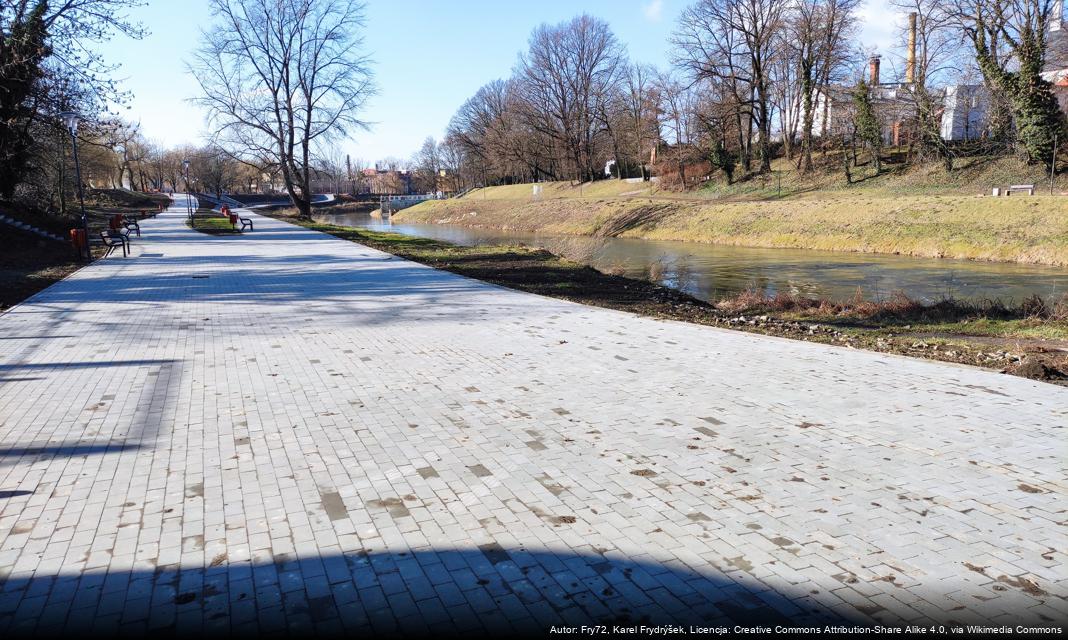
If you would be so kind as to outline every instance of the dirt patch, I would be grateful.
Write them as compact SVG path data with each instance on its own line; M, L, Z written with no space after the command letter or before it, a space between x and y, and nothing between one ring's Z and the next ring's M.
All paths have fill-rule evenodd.
M1059 358L1054 354L1041 354L1035 353L1026 357L1013 371L1015 375L1041 381L1056 381L1068 379L1068 368L1062 360L1068 359L1068 355Z
M42 239L7 229L5 225L0 225L0 245L4 246L4 251L0 252L0 310L6 309L55 283L81 268L84 264L77 261L71 248L61 243Z
M1037 582L1024 577L1011 577L1002 575L998 577L998 581L1017 588L1030 595L1038 597L1047 595L1047 592L1039 586Z

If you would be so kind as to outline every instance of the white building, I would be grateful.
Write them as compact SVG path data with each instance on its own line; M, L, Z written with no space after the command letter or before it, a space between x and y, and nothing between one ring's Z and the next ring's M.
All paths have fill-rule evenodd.
M981 138L987 127L987 116L989 100L989 93L983 85L953 85L946 87L943 101L944 109L941 122L941 136L944 140L953 141L973 140Z
M1051 23L1047 41L1047 59L1043 77L1054 85L1054 92L1059 101L1062 111L1068 114L1068 18L1065 13L1065 5L1063 0L1058 0L1054 7L1054 18Z

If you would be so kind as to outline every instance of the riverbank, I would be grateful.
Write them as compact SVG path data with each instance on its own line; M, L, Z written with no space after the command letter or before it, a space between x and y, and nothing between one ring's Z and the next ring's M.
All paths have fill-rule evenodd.
M1025 263L1068 266L1068 196L1000 197L948 195L873 196L833 194L802 195L780 200L729 201L672 199L645 196L583 197L525 201L493 197L491 187L483 197L469 196L452 200L428 201L396 213L394 222L449 224L551 234L685 241L755 247L807 249Z
M719 174L686 191L663 190L657 182L606 180L582 184L555 182L537 184L519 184L476 189L459 199L425 202L396 213L395 223L441 223L544 234L633 238L695 242L748 247L805 249L890 254L932 258L948 258L1068 266L1068 173L1057 177L1050 196L1049 176L1040 168L1009 157L975 157L958 159L955 171L947 172L936 163L912 165L887 164L878 176L867 167L858 168L849 184L842 178L840 159L817 157L817 170L801 175L791 161L777 158L769 175L745 177L728 186ZM990 197L991 187L1035 183L1036 196Z
M289 211L279 211L269 215L430 266L526 292L651 316L785 337L978 366L1054 382L1068 382L1068 308L1031 301L1015 307L947 302L927 305L898 297L881 303L867 302L835 303L782 296L772 299L746 294L712 304L650 282L604 273L537 248L510 246L464 246L399 234L297 220Z

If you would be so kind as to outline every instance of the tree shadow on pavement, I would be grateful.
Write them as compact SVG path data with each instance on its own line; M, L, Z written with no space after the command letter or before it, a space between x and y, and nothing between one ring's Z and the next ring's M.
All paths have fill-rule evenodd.
M777 592L741 571L712 577L690 570L677 561L671 565L565 552L529 551L490 544L468 549L430 550L406 553L370 552L303 557L276 553L274 562L231 562L221 546L217 553L205 548L204 557L215 554L206 567L149 566L133 570L88 570L80 575L41 575L8 578L0 591L0 634L7 638L70 632L140 636L161 633L250 636L274 633L333 635L360 633L407 636L470 634L547 636L552 625L674 625L729 626L736 624L870 624L873 620L844 608L837 613L819 602L825 594Z

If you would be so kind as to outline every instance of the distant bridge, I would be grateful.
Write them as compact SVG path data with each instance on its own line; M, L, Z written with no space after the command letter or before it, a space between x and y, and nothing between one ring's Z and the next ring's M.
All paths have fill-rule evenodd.
M428 200L441 199L445 199L444 195L429 193L430 194L408 195L396 195L382 196L380 200L380 208L382 215L389 215L396 211L403 209Z

